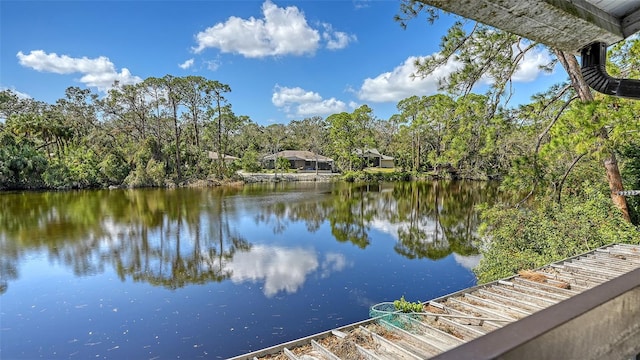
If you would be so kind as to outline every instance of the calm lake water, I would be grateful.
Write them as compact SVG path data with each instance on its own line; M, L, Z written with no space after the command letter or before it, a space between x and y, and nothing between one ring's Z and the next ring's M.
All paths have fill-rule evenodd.
M409 301L423 301L475 285L475 278L470 270L479 259L475 246L478 218L473 205L496 197L494 184L455 182L368 184L295 183L200 189L123 190L0 194L0 359L109 358L113 359L226 358L368 318L369 306L405 296Z

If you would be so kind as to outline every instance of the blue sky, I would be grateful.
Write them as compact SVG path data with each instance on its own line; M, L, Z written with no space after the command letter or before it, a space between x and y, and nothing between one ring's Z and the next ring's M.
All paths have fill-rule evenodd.
M414 58L436 54L440 39L454 20L446 15L434 24L429 24L422 18L411 20L406 31L392 18L399 10L399 1L344 0L250 1L24 1L1 0L0 5L0 88L12 90L38 100L52 102L64 96L64 90L70 86L88 87L102 96L116 79L123 83L134 83L148 77L199 75L228 84L232 90L228 97L236 114L249 116L258 124L283 123L315 115L325 116L368 104L378 118L387 119L396 112L397 102L411 95L431 95L437 91L437 75L416 81L411 79ZM528 97L567 77L560 69L549 75L537 71L537 65L550 59L544 50L525 58L515 83L515 102L526 102ZM437 74L444 75L451 69L442 67Z

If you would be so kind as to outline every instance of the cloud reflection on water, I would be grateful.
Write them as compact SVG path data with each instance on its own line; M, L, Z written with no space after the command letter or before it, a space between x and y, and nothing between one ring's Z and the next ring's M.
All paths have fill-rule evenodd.
M339 253L333 253L333 252L325 254L325 258L321 266L321 278L327 278L331 273L341 271L347 266L347 261L345 256Z
M235 284L248 281L255 283L264 281L263 294L269 298L282 291L289 293L294 293L302 287L308 275L319 269L321 278L327 278L331 273L343 270L347 264L345 256L338 253L327 253L321 263L318 258L318 254L313 249L295 248L290 248L275 246L257 245L252 247L249 251L236 253L233 258L226 266L226 270L231 272L230 278Z
M473 270L479 263L483 256L479 254L466 256L455 253L453 255L456 262L462 266L470 270Z

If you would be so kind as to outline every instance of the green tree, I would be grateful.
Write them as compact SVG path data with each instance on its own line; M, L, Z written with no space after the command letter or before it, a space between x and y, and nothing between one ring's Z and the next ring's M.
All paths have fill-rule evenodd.
M275 164L276 174L278 169L279 170L284 173L285 172L290 169L290 164L289 160L283 157L277 157Z
M65 90L65 97L58 100L54 106L60 113L65 125L73 129L74 139L74 143L79 143L87 139L96 129L98 121L96 115L96 105L97 95L92 93L89 89L82 89L78 87L70 87Z
M355 153L356 149L355 133L355 126L349 113L343 112L342 113L334 114L328 117L327 122L329 122L331 146L336 159L339 169L352 171L354 167L354 164L358 159Z
M233 114L230 107L226 107L227 103L227 99L223 95L231 91L230 86L216 81L214 81L207 84L207 91L212 94L215 105L209 108L208 113L209 118L213 119L216 124L215 131L215 148L219 155L217 168L218 173L217 174L218 178L222 178L225 164L223 159L226 149L226 141L223 141L226 132L228 132L231 127L235 128L239 123L233 118Z
M207 107L210 106L213 100L213 92L214 82L200 76L188 76L183 78L183 84L179 90L185 106L187 110L183 114L191 124L193 132L193 144L198 151L201 151L200 142L200 127L205 118Z
M45 157L37 151L32 141L25 138L20 139L6 130L0 131L0 189L26 189L37 188L42 185L42 175L46 169L47 165L47 161Z
M180 118L178 115L180 106L182 105L184 100L182 96L182 92L185 83L184 79L175 77L171 75L166 75L160 80L164 90L165 89L168 108L168 113L173 122L175 155L177 180L179 183L182 179L181 143L181 134L182 130Z
M259 154L254 150L248 150L244 152L244 153L241 159L241 168L246 171L251 172L258 172L261 168L259 158Z
M351 115L356 135L354 145L356 149L363 151L369 148L373 145L373 125L375 118L373 111L368 105L362 105L354 110Z
M362 105L351 113L345 112L329 116L326 121L329 125L329 137L333 152L337 157L338 166L343 170L353 170L359 168L363 165L362 160L358 155L358 152L362 152L373 145L373 123L375 119L371 108L366 105Z
M398 114L393 114L388 120L380 119L376 119L373 124L373 138L375 147L381 151L381 153L392 154L397 157L396 150L396 139L399 132L401 119Z
M237 136L233 137L233 141L230 147L235 151L234 155L242 157L243 154L247 151L253 150L259 153L264 152L264 153L268 152L264 148L264 128L249 119L240 125Z
M147 83L132 84L116 86L110 89L104 99L98 100L98 106L102 112L105 119L111 122L116 129L132 139L136 142L144 141L150 134L152 112L154 103L147 98Z
M286 126L282 124L271 124L263 129L263 133L261 137L263 143L263 147L268 155L274 155L281 151L283 144L285 140L288 136L288 132Z
M411 170L415 172L419 171L421 167L421 160L423 151L424 133L424 113L426 105L424 102L425 97L419 97L414 95L398 102L397 107L400 112L399 117L400 121L406 125L411 138Z

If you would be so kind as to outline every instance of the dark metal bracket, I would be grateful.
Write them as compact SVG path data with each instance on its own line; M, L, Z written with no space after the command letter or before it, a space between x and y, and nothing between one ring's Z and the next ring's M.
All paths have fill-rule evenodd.
M581 50L581 69L584 79L591 88L601 93L614 96L640 100L640 80L632 79L623 79L611 77L606 70L606 56L607 44L597 42L586 47Z

